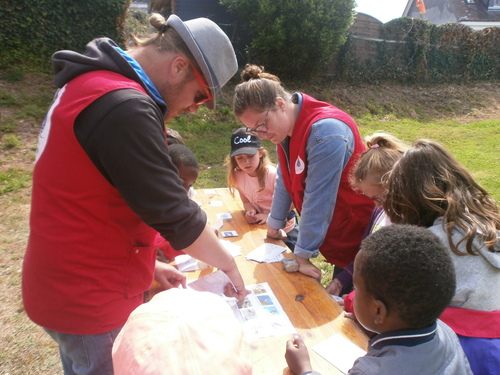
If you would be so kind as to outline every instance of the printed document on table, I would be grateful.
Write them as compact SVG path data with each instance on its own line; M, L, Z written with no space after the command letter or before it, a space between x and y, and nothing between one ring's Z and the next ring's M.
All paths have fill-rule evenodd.
M216 271L205 276L193 281L188 283L187 286L192 289L199 291L211 292L216 294L223 295L224 291L224 287L229 283L231 283L231 281L227 275L221 270Z
M255 284L245 286L252 292L246 296L241 307L236 306L232 306L236 316L242 323L248 339L250 341L266 337L275 336L279 336L296 333L296 331L267 282L265 283Z
M259 283L261 284L246 285L246 288L252 292L244 298L240 308L235 298L225 298L237 318L242 324L248 340L251 341L266 337L297 333L273 292L268 283ZM188 284L188 287L200 291L209 291L223 296L224 286L230 281L227 275L223 272L219 270Z
M179 271L184 272L189 272L207 268L211 267L209 265L201 261L199 261L187 254L183 254L175 257L176 264ZM241 255L241 247L229 241L220 239L219 241L224 248L234 257Z
M365 355L366 352L344 337L339 334L336 334L311 348L343 373L347 374L352 367L356 359Z
M203 269L211 267L207 264L201 261L199 261L187 254L181 254L183 255L176 256L175 259L176 264L179 271L184 272L188 272Z
M269 243L265 243L252 251L247 254L246 259L264 263L269 263L280 262L284 257L282 253L287 249L286 247L274 244Z

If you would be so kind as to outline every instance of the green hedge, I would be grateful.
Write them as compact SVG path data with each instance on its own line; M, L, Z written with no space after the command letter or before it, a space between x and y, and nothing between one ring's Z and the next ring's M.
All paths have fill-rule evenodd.
M352 35L348 35L346 44L341 48L336 68L336 79L353 83L374 83L393 80L410 83L440 83L444 82L463 83L478 81L500 81L500 28L489 28L481 30L474 30L464 24L446 24L439 26L432 24L427 21L405 17L388 22L382 26L382 41L377 41L377 57L361 62L355 57L352 45L356 42Z
M354 0L317 0L313 1L293 0L220 0L222 4L241 17L247 25L252 41L246 49L247 55L246 62L262 65L270 72L277 75L282 79L299 82L309 79L322 71L331 61L334 54L345 41L345 37L353 17Z
M51 55L56 51L62 49L69 49L82 52L89 41L97 37L106 36L123 45L125 39L124 30L126 12L131 0L2 0L0 8L0 69L8 69L18 65L49 68Z

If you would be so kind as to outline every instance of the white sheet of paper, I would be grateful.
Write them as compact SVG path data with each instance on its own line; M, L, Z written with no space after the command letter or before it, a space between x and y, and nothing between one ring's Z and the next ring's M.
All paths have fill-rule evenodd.
M222 201L210 201L210 205L213 206L219 207L223 206L223 205Z
M224 287L230 281L228 276L223 271L219 270L189 283L188 287L198 291L203 291L215 293L222 296L233 310L236 317L242 324L248 340L253 341L264 337L289 335L296 332L288 317L271 289L268 283L263 283L245 286L252 292L246 296L241 307L238 307L235 298L230 298L223 296Z
M183 254L176 257L175 256L175 260L178 270L182 272L189 272L201 269L209 268L210 266L207 264L194 258L187 254ZM241 247L229 241L220 239L219 241L233 257L240 256L241 254Z
M204 291L211 292L217 294L224 294L224 288L227 284L231 282L228 276L221 270L217 270L217 271L210 274L204 276L192 282L187 285L188 287L198 291Z
M262 338L272 336L280 336L294 334L296 330L267 282L245 286L251 293L245 297L241 307L236 306L235 315L243 325L247 338L250 342Z
M332 298L337 302L340 302L344 300L342 297L335 295L331 294Z
M212 226L213 229L215 230L219 230L223 225L223 221L222 219L218 219Z
M339 334L336 334L311 348L313 350L345 374L351 369L356 359L366 354L366 352L344 337Z
M246 255L247 260L253 260L259 262L271 263L278 262L285 257L281 254L286 250L286 247L281 246L269 243L265 243L252 251Z
M219 241L223 246L233 257L240 256L241 254L241 246L235 244L227 240L221 239L219 239Z
M183 254L176 257L175 258L176 264L179 271L184 272L188 272L211 267L209 265L201 261L199 261L187 254Z

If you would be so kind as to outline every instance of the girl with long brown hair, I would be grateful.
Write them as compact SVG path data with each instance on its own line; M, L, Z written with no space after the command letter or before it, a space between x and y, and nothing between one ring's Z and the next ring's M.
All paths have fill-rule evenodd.
M442 242L449 248L456 272L457 286L455 294L449 307L441 317L457 334L475 374L498 374L500 364L500 210L494 199L474 179L467 169L458 162L454 156L438 143L428 140L418 140L396 164L390 174L387 181L388 193L384 202L384 208L391 221L398 224L411 224L426 227L439 236Z

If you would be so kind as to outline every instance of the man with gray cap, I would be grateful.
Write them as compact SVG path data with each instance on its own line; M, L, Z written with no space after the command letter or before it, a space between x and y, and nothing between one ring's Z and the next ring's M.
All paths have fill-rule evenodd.
M237 71L236 58L229 39L215 23L204 18L182 22L175 14L166 19L154 13L149 21L159 32L148 39L136 41L137 46L125 52L109 39L100 37L89 43L84 54L68 51L57 51L53 57L56 84L59 88L42 126L34 169L29 241L23 265L23 302L28 316L47 331L58 344L65 374L113 374L111 350L115 338L131 312L143 302L143 294L155 279L166 289L185 284L185 276L169 265L155 261L154 236L158 231L173 247L224 271L233 283L226 286L226 294L241 299L248 293L232 256L221 246L207 222L205 213L188 196L167 151L164 121L186 112L194 113L202 103L213 110L217 92Z

